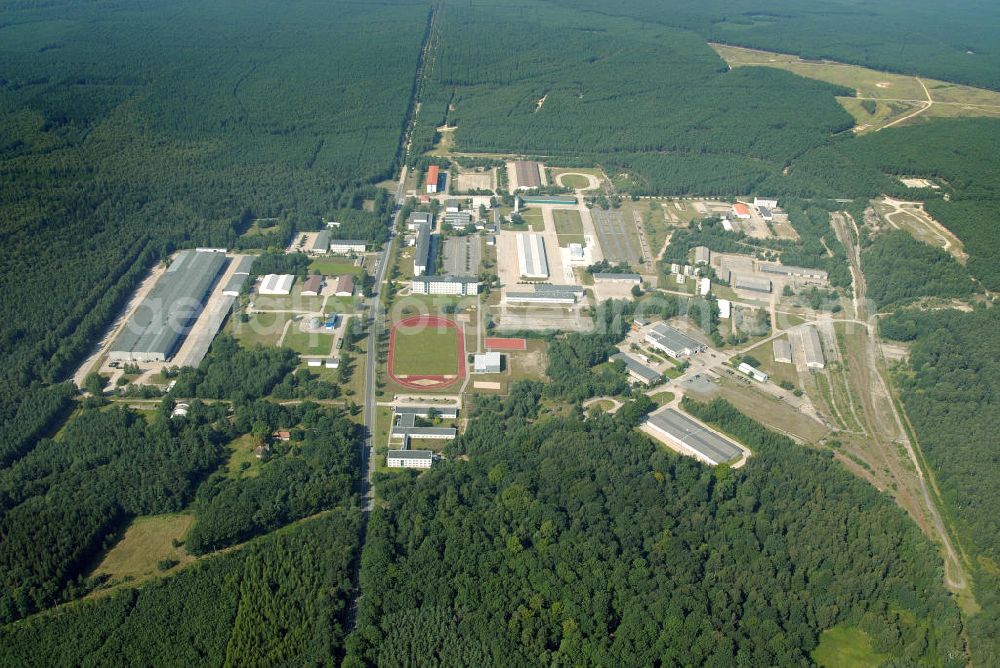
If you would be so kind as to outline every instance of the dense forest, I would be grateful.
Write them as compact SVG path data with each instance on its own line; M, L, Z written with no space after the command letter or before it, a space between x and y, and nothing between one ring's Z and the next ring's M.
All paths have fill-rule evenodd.
M270 458L258 476L235 480L222 474L213 475L199 489L193 506L197 520L186 540L186 547L191 553L199 554L229 546L324 509L353 501L359 468L357 444L363 436L362 428L340 416L314 412L305 416L302 425L302 439L289 443L274 443Z
M914 239L909 233L897 230L877 237L862 254L862 265L867 281L868 295L880 309L903 305L920 297L929 296L945 298L970 296L976 288L966 269L942 249L929 246Z
M940 585L940 559L910 520L888 499L846 472L828 456L811 452L743 417L724 402L694 408L700 416L739 436L755 450L744 469L711 468L659 448L632 428L642 415L626 411L591 418L538 420L492 398L481 401L467 432L449 448L471 460L448 462L423 474L386 477L378 482L384 504L373 513L362 563L362 598L357 631L347 640L350 665L419 663L430 655L441 665L800 665L807 662L820 630L842 622L867 629L878 648L909 664L963 666L958 612Z
M708 0L694 4L678 0L636 0L612 6L598 0L549 0L553 4L578 11L585 9L604 14L634 17L642 21L686 28L697 32L708 40L737 45L796 54L809 59L825 58L858 64L876 69L923 75L1000 90L1000 54L996 49L996 27L1000 14L996 4L987 0L969 0L949 6L930 0L881 0L877 3L857 3L850 0L830 0L820 5L789 0Z
M215 396L239 398L231 417L229 404L192 402L187 417L170 417L175 402L168 397L148 418L122 406L84 407L54 439L43 438L35 447L0 472L0 556L4 585L0 593L0 621L9 621L79 595L100 584L86 578L93 560L131 517L180 511L193 502L196 521L186 549L199 554L231 545L329 507L353 504L359 465L357 455L361 429L334 410L306 402L289 407L258 401L272 384L292 375L289 369L270 359L297 359L290 350L257 348L250 352L234 346L231 339L221 338L198 370L183 371L175 391L191 382L194 393L180 396ZM216 469L227 460L226 444L246 433L265 444L274 429L296 427L294 442L276 445L257 477L232 479ZM278 364L269 380L266 364ZM198 385L186 376L204 379Z
M56 440L45 439L10 467L0 471L0 562L4 587L0 587L0 621L10 621L87 590L84 578L91 559L104 547L104 541L129 516L174 512L183 508L193 496L198 480L217 466L222 453L223 436L210 427L219 412L207 407L194 411L182 424L162 418L149 423L141 416L124 408L86 409L69 423Z
M174 576L136 589L123 589L99 599L76 604L8 627L0 635L0 664L12 666L105 665L213 666L324 665L342 652L351 586L350 574L356 555L360 517L357 511L335 511L256 541L241 549L204 560Z
M854 137L851 118L833 99L852 92L763 67L731 71L704 42L712 39L1000 88L994 4L833 0L819 9L799 2L638 0L613 6L591 0L523 0L515 5L427 0L174 3L0 0L0 447L0 655L2 665L131 663L316 665L343 656L347 600L361 519L354 514L360 429L335 407L261 399L335 399L342 388L300 368L291 350L243 347L221 335L200 368L179 370L171 397L193 398L188 416L172 419L173 398L144 412L77 397L67 379L151 268L179 248L206 245L263 251L254 271L307 272L307 257L277 252L295 233L338 221L334 236L380 241L387 235L394 200L377 184L397 174L407 113L419 92L421 107L409 159L422 166L442 124L455 126L455 148L555 156L565 164L602 166L623 195L779 196L802 239L797 243L751 240L706 221L674 233L667 259L681 259L693 245L753 252L828 271L835 286L850 285L844 250L829 227L830 210L857 210L878 193L927 201L927 211L960 237L970 257L966 267L900 233L878 237L863 255L871 297L888 310L923 296L965 296L977 285L1000 291L1000 119L936 121ZM483 399L450 454L459 456L422 475L381 476L362 571L363 598L347 654L350 663L503 663L784 665L808 663L820 631L836 624L861 628L899 665L962 665L959 615L942 590L939 557L892 501L847 474L830 456L804 449L718 402L685 408L749 444L756 454L742 470L711 469L661 450L633 428L652 406L608 360L634 307L666 317L687 313L711 338L719 337L713 300L658 299L596 310L596 331L549 337L547 383L517 383L504 400ZM897 313L880 321L883 334L910 343L911 359L895 375L907 412L972 560L980 612L966 623L975 665L1000 664L996 477L997 315L984 308L973 312ZM196 515L186 548L206 557L174 577L83 603L74 600L102 585L88 577L97 558L135 517L185 509ZM226 467L233 441L243 437L271 448L250 476ZM579 402L606 393L627 399L617 414L583 418ZM906 190L902 175L932 177L941 189ZM427 36L431 50L417 79L420 45ZM292 431L287 443L269 439L278 428Z
M1000 515L1000 499L996 492L1000 477L997 465L997 435L1000 431L1000 311L993 306L966 313L953 310L897 313L881 322L881 332L886 337L911 343L910 360L896 376L907 412L926 457L936 475L941 491L959 527L963 544L972 550L977 599L985 610L970 621L970 633L974 634L973 649L977 651L977 665L996 665L1000 660L1000 643L994 621L1000 618L1000 534L997 530L997 519Z
M325 220L339 220L341 233L372 240L385 238L390 201L370 185L393 174L428 7L419 1L368 5L310 0L277 10L267 1L152 4L128 0L111 6L58 0L54 2L3 3L0 73L0 298L0 412L4 430L23 430L21 440L55 421L65 410L59 389L51 399L20 391L36 379L49 383L67 377L123 305L148 269L176 248L201 245L249 248L284 244L295 228L315 229ZM275 234L241 236L257 218L276 218ZM35 427L26 423L26 414L37 416Z

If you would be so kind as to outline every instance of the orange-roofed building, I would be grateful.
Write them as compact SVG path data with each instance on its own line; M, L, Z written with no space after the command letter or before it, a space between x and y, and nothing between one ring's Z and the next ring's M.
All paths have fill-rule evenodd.
M438 192L438 182L440 174L439 167L436 165L432 165L427 169L426 189L427 193L434 193Z
M732 209L737 218L742 219L751 219L751 213L750 209L745 203L738 202L733 205Z

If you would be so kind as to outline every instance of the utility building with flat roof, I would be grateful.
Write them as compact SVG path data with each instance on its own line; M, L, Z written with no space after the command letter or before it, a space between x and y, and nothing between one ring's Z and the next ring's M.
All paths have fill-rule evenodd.
M597 272L593 274L594 282L615 282L639 285L642 280L641 275L634 273Z
M478 278L466 276L442 275L444 276L417 276L411 279L411 290L412 294L427 295L443 294L465 296L475 295L479 293L480 282Z
M689 336L678 330L661 322L650 329L645 338L646 342L676 359L705 351L707 347Z
M808 368L825 369L825 362L818 333L815 326L807 326L802 336L806 365Z
M387 456L387 466L390 468L407 468L428 469L432 467L433 461L433 452L429 450L415 450L406 449L402 450L389 450Z
M828 274L825 270L778 264L779 263L759 262L759 270L762 272L776 275L796 277L810 278L822 280L827 280Z
M340 254L365 253L367 241L359 240L341 240L335 239L330 242L330 254Z
M548 278L549 273L543 236L539 234L518 233L516 238L518 258L521 276L527 278Z
M223 253L186 250L180 252L135 311L111 347L108 357L112 360L141 362L166 361L175 353L202 310L207 294L227 264L227 258Z
M409 231L413 231L417 230L419 226L423 224L432 225L434 217L432 213L415 211L409 214L406 224Z
M527 292L510 291L505 293L505 301L509 304L574 304L584 297L585 289L579 286L571 285L556 285L544 283L533 284L533 291Z
M502 369L502 365L501 352L493 352L479 353L474 356L474 373L500 373Z
M393 407L393 412L397 415L402 415L411 414L417 417L427 418L430 417L432 411L436 411L439 417L451 419L457 418L459 411L458 407L454 405L416 404L412 405L398 405Z
M772 289L772 284L771 279L730 273L730 282L733 288L742 289L766 293L770 293Z
M792 348L790 342L784 338L775 339L773 343L773 353L774 361L778 363L792 363Z

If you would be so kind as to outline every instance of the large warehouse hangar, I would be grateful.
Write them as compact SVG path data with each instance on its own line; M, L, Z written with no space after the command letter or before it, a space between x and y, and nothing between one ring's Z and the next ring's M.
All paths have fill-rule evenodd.
M710 465L715 465L736 460L743 456L743 451L733 442L676 410L669 408L649 417L647 424L657 435L665 438L682 451Z
M173 355L204 306L207 294L226 265L228 260L223 253L186 250L180 252L128 321L109 351L109 360L134 362L166 361Z
M520 267L520 275L525 278L548 278L549 273L543 236L539 234L532 234L518 233L516 238L518 258Z

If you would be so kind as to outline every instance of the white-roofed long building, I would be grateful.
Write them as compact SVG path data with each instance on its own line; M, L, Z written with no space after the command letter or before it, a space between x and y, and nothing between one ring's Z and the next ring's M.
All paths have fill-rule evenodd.
M814 368L821 369L825 368L825 362L818 333L814 326L807 326L802 336L806 365L809 368Z
M295 279L295 275L287 275L269 274L264 277L258 290L258 294L263 295L270 295L277 296L290 294Z
M538 234L517 233L517 250L521 276L527 278L548 278L549 274L543 235Z
M783 338L773 340L773 353L774 361L778 363L792 363L792 347L788 340Z

